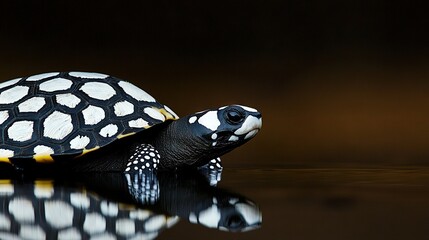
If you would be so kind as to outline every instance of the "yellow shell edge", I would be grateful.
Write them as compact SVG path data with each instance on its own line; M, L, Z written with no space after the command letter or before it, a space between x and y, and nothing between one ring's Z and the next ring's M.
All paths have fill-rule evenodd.
M33 157L36 162L41 163L50 163L54 162L54 160L51 155L39 154L41 155L34 155Z
M166 110L166 109L163 108L159 109L159 112L165 116L166 120L176 120L176 118L170 113Z
M131 132L131 133L124 134L120 134L116 137L119 139L130 136L135 134L135 132Z
M0 157L0 162L5 162L10 164L11 163L9 159L10 158L4 157Z
M82 153L76 157L79 157L83 155L96 150L100 148L101 147L97 146L96 147L89 149L83 149Z
M34 182L36 187L41 188L52 188L53 186L53 180L35 180Z

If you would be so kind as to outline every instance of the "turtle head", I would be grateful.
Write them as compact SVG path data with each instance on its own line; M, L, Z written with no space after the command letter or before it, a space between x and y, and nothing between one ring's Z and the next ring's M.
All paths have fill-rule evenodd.
M215 109L206 110L187 117L194 136L202 140L198 141L205 145L206 151L213 158L218 157L223 154L230 151L236 147L241 145L249 140L256 135L261 128L262 124L262 118L260 113L255 109L249 107L238 105L230 105Z
M176 168L190 166L201 166L218 157L230 151L248 141L257 134L262 125L262 118L260 113L256 110L252 108L239 105L230 105L215 109L211 109L199 112L168 123L167 127L161 130L153 143L160 153L163 159L160 163L162 168Z

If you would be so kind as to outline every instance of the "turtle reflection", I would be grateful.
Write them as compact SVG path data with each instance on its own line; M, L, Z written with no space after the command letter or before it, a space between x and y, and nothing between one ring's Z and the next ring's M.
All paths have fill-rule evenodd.
M85 239L89 238L108 239L123 239L134 238L152 239L157 237L162 231L171 227L180 219L186 219L191 222L209 227L227 231L245 231L259 227L261 223L261 214L257 206L249 200L237 194L210 185L206 178L198 172L174 173L161 173L156 177L152 175L129 175L110 173L87 175L36 177L17 177L0 180L0 239L14 239L18 238L31 239Z

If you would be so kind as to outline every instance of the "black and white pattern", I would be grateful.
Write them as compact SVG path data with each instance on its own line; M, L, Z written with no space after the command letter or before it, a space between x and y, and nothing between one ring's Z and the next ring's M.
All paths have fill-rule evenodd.
M143 173L124 173L127 181L128 190L130 194L134 199L136 201L142 204L155 204L158 200L160 195L160 191L159 182L154 172L147 172Z
M188 123L195 127L201 126L205 129L201 131L211 143L212 147L215 148L219 146L225 146L225 144L231 144L243 142L255 136L262 127L262 121L261 114L255 109L240 105L232 105L226 106L217 109L200 112L188 117Z
M199 167L199 171L200 171L202 175L206 177L211 186L217 186L218 182L220 182L223 168L222 165L221 160L220 158L216 158L216 159L209 160L211 161L205 165L204 165L201 167Z
M136 147L134 152L129 159L125 171L127 173L139 173L156 171L159 165L159 162L161 157L159 153L154 147L149 144L143 144Z
M6 161L10 158L34 158L38 160L52 160L51 155L81 154L83 151L105 146L121 136L141 131L168 119L176 119L177 115L164 105L159 103L151 96L143 90L128 82L104 74L84 72L55 72L35 75L25 78L18 78L0 84L0 130L0 140L0 161Z
M90 192L76 189L54 187L50 181L39 181L34 184L22 184L16 185L0 183L0 239L152 239L156 238L161 231L173 225L178 221L178 217L172 217L158 214L146 209L140 209L128 204L125 205L108 199L102 198Z
M225 201L227 199L219 199L216 197L212 197L212 204L206 207L207 208L197 209L200 211L190 212L188 218L189 222L203 225L209 228L215 228L223 231L242 232L253 230L259 227L262 221L261 213L258 208L253 202L244 200L240 198L231 197Z
M257 204L246 198L230 191L211 186L195 172L188 172L184 174L178 173L160 175L159 182L155 174L104 174L88 176L81 176L73 175L34 181L11 179L0 181L0 239L150 239L154 239L163 231L174 226L181 219L210 228L226 231L241 232L259 228L262 222L262 214ZM64 177L73 179L80 184L69 185L64 181Z

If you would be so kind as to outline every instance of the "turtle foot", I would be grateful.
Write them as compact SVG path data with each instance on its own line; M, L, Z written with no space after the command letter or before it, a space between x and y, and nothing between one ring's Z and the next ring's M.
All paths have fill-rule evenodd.
M127 182L129 192L135 200L144 205L148 204L152 205L156 203L159 198L160 191L159 184L158 180L155 173L151 172L152 173L126 173L125 175Z

